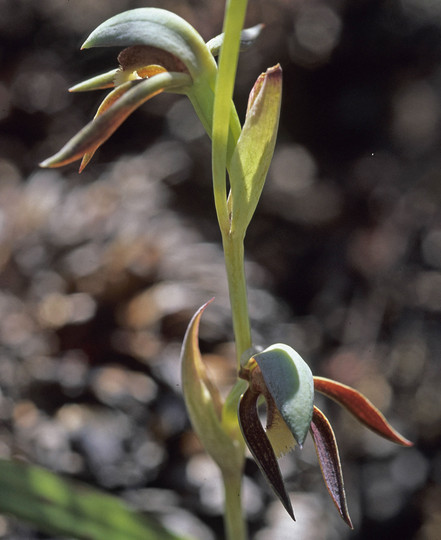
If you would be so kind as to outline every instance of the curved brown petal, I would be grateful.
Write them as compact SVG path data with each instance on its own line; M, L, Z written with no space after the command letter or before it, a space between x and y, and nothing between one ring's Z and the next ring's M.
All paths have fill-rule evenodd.
M310 428L310 432L313 438L323 477L329 493L344 521L353 529L353 526L349 514L347 506L342 472L337 444L331 425L323 413L314 405L313 415Z
M115 88L113 91L108 94L100 105L94 117L94 120L105 112L124 94L131 88L132 84L123 84ZM95 146L97 147L91 149L85 153L80 164L79 173L81 173L92 158L94 154L100 145Z
M246 443L261 471L267 481L293 520L295 519L290 499L286 491L277 460L273 449L259 419L257 409L257 400L260 394L248 388L242 396L239 403L239 423Z
M170 91L187 88L191 83L191 77L183 73L164 72L149 78L128 83L131 87L102 114L88 124L63 147L58 153L42 162L39 166L46 167L59 167L80 159L86 154L95 150L112 135L130 114L149 99L166 89Z
M345 408L367 427L379 435L391 441L404 446L411 446L414 444L402 436L390 425L382 414L366 397L356 390L344 384L322 377L314 377L314 388L319 392L334 400Z

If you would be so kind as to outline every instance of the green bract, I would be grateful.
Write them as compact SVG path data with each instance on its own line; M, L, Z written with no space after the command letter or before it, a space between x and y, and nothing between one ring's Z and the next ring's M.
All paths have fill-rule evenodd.
M198 333L199 325L202 314L209 302L208 302L198 310L191 320L184 338L181 354L181 368L183 391L185 401L192 425L203 445L206 450L218 465L224 475L231 471L241 470L243 459L243 449L241 443L232 439L222 426L222 401L218 391L209 378L202 360L198 343Z
M244 234L253 215L260 197L272 158L277 134L279 119L282 89L282 71L279 64L269 69L258 78L250 94L245 122L230 163L229 169L232 198L232 231Z

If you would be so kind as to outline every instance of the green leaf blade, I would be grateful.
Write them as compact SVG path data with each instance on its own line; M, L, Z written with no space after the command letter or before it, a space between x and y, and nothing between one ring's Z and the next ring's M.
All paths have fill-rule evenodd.
M10 514L33 525L40 530L53 534L60 534L82 540L138 540L189 540L189 538L170 532L152 520L134 512L121 500L106 493L76 482L66 480L62 477L37 466L6 460L0 460L0 511Z

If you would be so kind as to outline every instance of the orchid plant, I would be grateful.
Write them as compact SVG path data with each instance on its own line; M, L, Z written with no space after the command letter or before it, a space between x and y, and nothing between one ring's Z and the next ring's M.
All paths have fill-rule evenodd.
M214 200L224 251L236 347L238 378L224 402L208 375L198 345L199 323L209 301L197 311L190 323L183 341L181 357L183 393L192 424L203 445L221 470L225 491L225 527L227 539L244 540L247 536L240 499L245 452L247 446L265 478L292 518L294 514L277 459L297 445L301 448L309 431L313 439L325 484L342 518L352 528L346 501L341 465L336 440L329 421L314 404L314 391L320 392L341 404L370 429L393 442L406 446L413 444L393 429L370 401L354 389L332 380L313 376L309 367L296 351L286 344L274 344L259 350L252 344L244 268L244 238L260 197L273 154L278 126L282 87L282 70L278 64L260 75L250 93L245 121L241 127L232 98L239 51L257 39L261 26L242 31L247 4L245 0L227 2L223 34L206 43L192 26L176 15L162 9L148 8L135 9L118 15L101 24L84 43L83 48L118 46L124 47L118 58L119 67L70 88L72 92L112 89L99 107L94 119L65 145L58 153L40 164L44 167L58 167L81 159L80 172L88 164L96 150L136 108L163 91L187 95L212 142L212 165ZM258 411L259 399L266 401L267 415L266 429L262 426Z

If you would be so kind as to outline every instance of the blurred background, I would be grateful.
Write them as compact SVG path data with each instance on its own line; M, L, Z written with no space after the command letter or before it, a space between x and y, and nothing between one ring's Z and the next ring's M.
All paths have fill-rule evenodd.
M222 539L222 493L218 472L192 433L183 404L180 383L179 352L186 326L194 310L214 295L217 300L204 312L200 343L212 376L225 393L234 378L234 350L224 270L210 184L210 144L186 98L168 95L156 96L128 119L79 177L76 164L57 170L38 170L38 162L55 152L92 117L104 93L68 94L67 88L88 77L116 67L116 49L79 51L84 38L100 23L116 13L136 7L158 6L175 11L194 25L206 41L221 31L224 3L216 0L105 0L0 0L0 456L22 458L121 495L137 509L158 515L165 525L203 540ZM439 540L441 536L441 208L441 0L251 0L246 24L266 23L263 33L255 46L240 57L236 102L243 119L248 92L259 73L280 61L284 72L284 92L278 143L263 197L246 239L250 306L255 344L266 345L280 340L291 345L309 362L315 374L335 378L364 392L402 433L417 444L405 450L373 435L329 401L317 400L333 424L339 444L354 532L341 521L324 487L312 443L282 459L281 466L298 520L294 525L267 488L255 464L248 459L244 484L245 506L252 539L352 540L391 539ZM0 538L11 540L50 538L13 519L0 515Z

